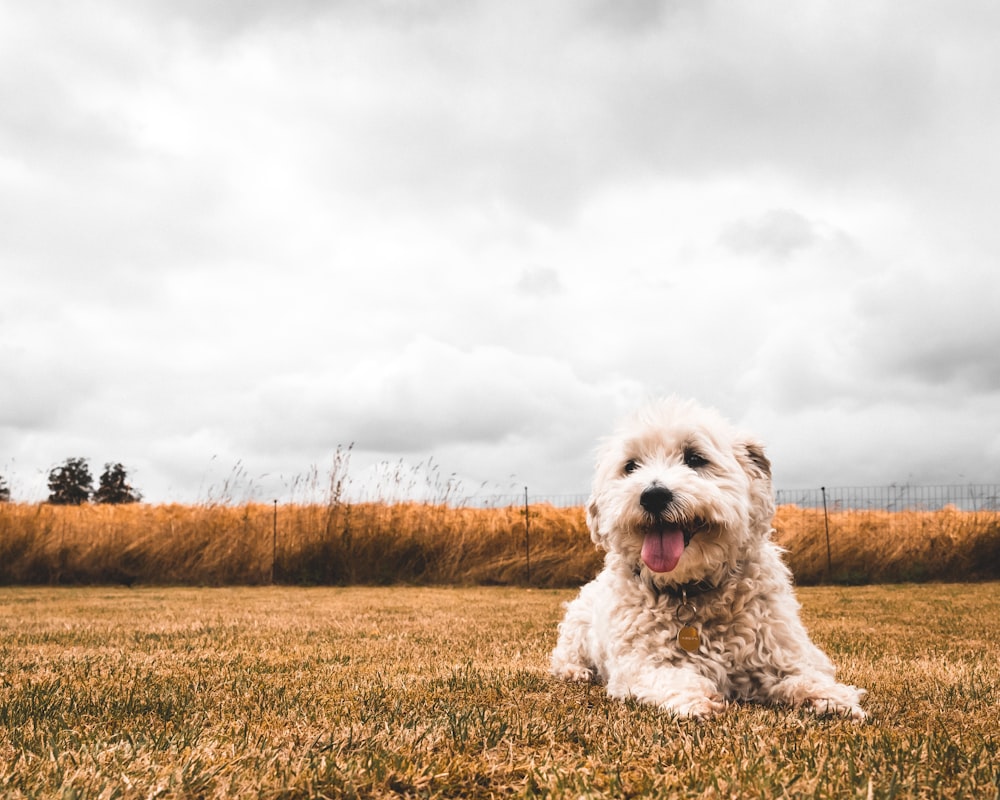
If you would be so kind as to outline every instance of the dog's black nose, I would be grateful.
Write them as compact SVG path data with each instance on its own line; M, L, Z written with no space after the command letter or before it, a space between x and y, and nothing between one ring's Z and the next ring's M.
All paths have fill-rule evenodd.
M673 494L668 488L657 485L653 485L644 490L640 496L640 503L643 508L652 515L658 515L669 506L673 499Z

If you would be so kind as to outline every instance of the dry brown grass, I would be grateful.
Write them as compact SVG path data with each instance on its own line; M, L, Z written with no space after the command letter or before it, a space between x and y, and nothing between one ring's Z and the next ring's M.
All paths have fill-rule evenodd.
M805 625L839 666L841 679L869 688L867 725L770 706L735 705L707 723L677 720L646 706L610 700L603 689L550 679L546 666L568 590L529 590L507 587L229 587L216 589L144 587L0 588L0 781L2 798L73 798L103 800L246 798L606 798L639 797L750 800L754 798L996 798L1000 782L997 706L1000 696L1000 583L974 585L811 587L799 591Z
M524 508L458 508L442 503L337 502L325 504L165 505L88 506L0 503L0 584L136 583L209 585L283 583L310 584L529 584L548 587L577 586L594 575L602 562L586 530L583 509L533 505L530 509L529 549L526 553ZM990 579L1000 577L1000 512L965 512L950 508L932 512L832 512L829 517L830 562L828 571L824 512L783 505L776 516L777 540L788 549L788 560L799 583Z

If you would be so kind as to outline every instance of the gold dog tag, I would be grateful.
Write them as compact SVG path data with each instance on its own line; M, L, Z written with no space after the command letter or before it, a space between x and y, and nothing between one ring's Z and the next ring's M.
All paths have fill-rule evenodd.
M679 630L677 641L681 648L690 653L696 652L699 648L700 644L700 637L699 632L696 628L686 625Z

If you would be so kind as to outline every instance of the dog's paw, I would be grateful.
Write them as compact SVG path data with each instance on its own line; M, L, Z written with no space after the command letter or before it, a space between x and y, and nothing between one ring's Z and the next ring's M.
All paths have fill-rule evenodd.
M698 720L705 719L718 715L725 709L726 705L720 694L704 695L691 693L679 695L659 704L659 709L670 713L677 717L694 719Z
M837 716L846 717L857 722L862 722L867 719L867 715L860 705L862 698L867 694L866 690L853 686L830 681L827 676L806 673L787 677L773 687L767 699L773 702L806 709L821 716Z
M820 716L837 716L846 717L857 723L864 722L867 718L867 713L858 705L850 705L828 698L818 698L808 701L807 707Z
M558 666L554 664L550 670L553 677L570 682L587 683L592 683L596 682L596 676L594 670L578 664L568 663L561 663Z
M867 720L868 715L860 705L860 700L866 695L866 690L851 686L837 684L829 691L820 696L814 696L806 698L804 704L819 716L839 716L849 718L854 722L861 723Z

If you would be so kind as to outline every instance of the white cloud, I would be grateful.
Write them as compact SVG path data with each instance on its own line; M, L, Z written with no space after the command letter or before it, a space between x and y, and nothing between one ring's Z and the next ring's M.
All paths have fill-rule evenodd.
M542 356L520 355L499 347L476 347L468 350L433 340L418 339L405 345L400 352L361 362L350 370L321 376L310 374L278 377L260 388L259 417L251 422L256 437L267 439L265 447L301 446L310 442L325 442L327 446L352 443L360 450L388 453L426 453L458 443L488 447L523 438L558 444L560 437L575 436L582 423L592 428L594 419L606 418L639 394L633 384L621 382L592 386L580 379L566 362Z

